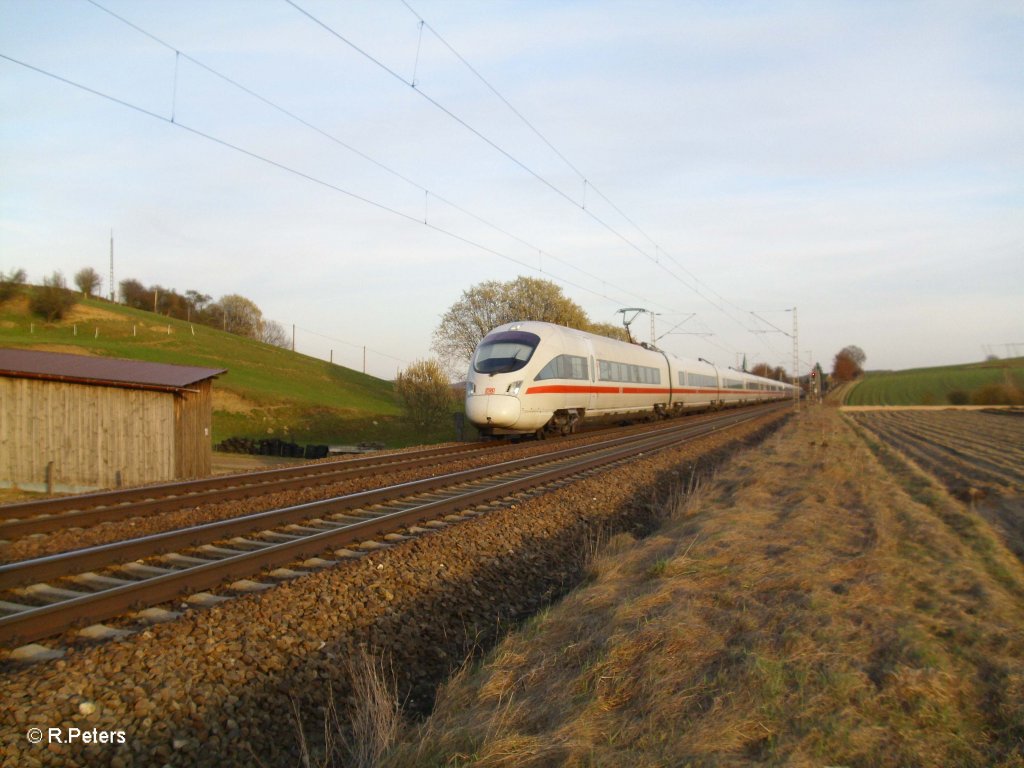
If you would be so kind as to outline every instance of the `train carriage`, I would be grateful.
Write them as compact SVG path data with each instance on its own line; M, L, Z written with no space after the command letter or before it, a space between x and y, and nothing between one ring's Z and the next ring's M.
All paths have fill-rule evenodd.
M466 390L466 417L484 434L566 434L576 431L585 417L646 412L667 416L685 412L792 397L792 386L731 369L722 370L702 359L679 358L647 345L632 344L548 323L527 321L505 324L488 333L478 346L471 361Z

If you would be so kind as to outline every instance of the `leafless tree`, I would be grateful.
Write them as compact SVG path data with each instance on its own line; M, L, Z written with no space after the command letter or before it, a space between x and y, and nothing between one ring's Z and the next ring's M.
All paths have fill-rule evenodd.
M514 321L544 321L588 331L592 325L582 308L563 294L559 286L549 281L522 276L512 281L486 281L464 291L461 298L444 314L433 336L432 348L451 372L464 371L477 344L492 328Z
M58 271L43 279L43 285L34 289L31 296L29 306L31 312L42 317L48 322L54 322L61 319L76 303L75 294L67 289L65 280L62 273Z
M263 320L260 329L260 341L282 348L287 349L291 349L291 339L288 335L284 327L278 322L271 320Z
M27 276L23 269L12 270L9 274L0 272L0 302L6 301L21 291L22 287L26 281Z
M76 273L74 279L75 284L82 292L84 298L90 297L93 293L98 291L102 283L102 279L98 273L92 267L85 267Z
M235 334L255 339L260 339L260 331L262 323L262 312L253 301L237 294L230 294L223 297L217 302L223 314L223 325L224 329Z

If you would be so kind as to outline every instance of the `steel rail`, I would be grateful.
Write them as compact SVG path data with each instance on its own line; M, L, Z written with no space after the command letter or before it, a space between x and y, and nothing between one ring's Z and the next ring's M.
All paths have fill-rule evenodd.
M240 474L121 490L18 503L0 507L0 539L9 539L71 527L83 527L141 515L172 511L205 503L235 500L253 496L326 484L362 475L375 468L410 469L436 464L451 456L477 452L493 452L501 447L468 444L384 456L366 457Z
M157 514L205 504L222 502L336 482L363 476L374 469L405 470L438 464L448 457L470 454L483 456L506 449L507 445L473 443L378 456L356 458L318 464L220 476L211 478L12 504L0 507L0 539L14 540L28 535L46 533L71 527L85 527L150 514ZM602 431L623 431L617 430L598 430L584 437L592 437Z
M115 542L0 565L0 591L76 572L114 565L280 526L368 507L538 465L641 440L647 435L676 434L702 429L709 421L696 424L682 424L657 432L621 436L583 446L576 446L532 456L359 492L333 498L284 507Z
M370 468L391 466L421 459L440 459L452 454L494 451L509 446L505 443L484 443L476 442L420 449L398 453L388 453L346 458L328 462L220 475L212 477L154 484L132 488L108 490L0 505L0 525L7 520L22 520L35 516L47 516L62 512L81 511L97 507L112 508L139 501L148 501L159 498L182 498L182 506L190 505L196 493L225 488L254 484L264 484L280 479L313 477L332 474L358 467ZM590 432L590 436L597 432L614 430L597 429ZM583 432L571 437L589 436ZM697 418L707 415L701 412Z
M0 643L27 642L60 632L76 624L96 622L138 607L165 602L187 592L202 590L227 581L281 566L344 544L359 541L511 495L607 464L626 460L640 453L654 451L749 421L774 411L778 407L730 414L702 424L660 431L651 435L626 437L602 442L596 449L593 444L557 452L562 464L529 475L471 489L446 499L416 504L410 508L283 542L264 546L257 550L245 552L44 606L28 608L0 619ZM503 475L532 466L555 463L551 453L541 457L505 462L488 469L502 468ZM437 478L462 485L485 476L477 469ZM9 571L41 561L56 562L60 555L4 566ZM289 508L308 512L311 507L323 512L325 501ZM421 484L417 482L393 487L407 489ZM568 454L586 454L584 459L575 459ZM64 565L74 562L80 565L81 561L65 558ZM115 546L105 545L85 552Z

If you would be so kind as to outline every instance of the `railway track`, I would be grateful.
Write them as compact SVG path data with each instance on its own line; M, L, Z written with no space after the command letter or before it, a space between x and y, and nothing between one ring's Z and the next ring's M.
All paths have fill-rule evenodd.
M377 472L389 472L441 464L448 460L494 451L496 447L472 443L393 454L378 455L247 473L225 475L209 478L33 501L0 506L0 539L11 539L73 527L83 527L149 514L157 514L205 504L233 500L332 483Z
M656 451L787 408L774 405L718 414L698 423L682 422L654 432L631 433L537 455L334 498L251 514L183 529L7 564L0 566L0 644L7 647L59 634L71 629L235 582L237 589L264 588L272 584L236 581L263 574L270 579L290 579L312 569L323 568L352 553L345 546L369 542L385 534L415 534L466 511L532 490L544 489L569 477L631 460L639 454ZM200 593L199 599L217 599Z
M0 506L0 542L9 542L31 536L174 512L181 510L284 492L329 486L336 483L413 470L481 457L508 450L509 444L502 442L452 445L390 454L368 456L294 467L226 475L208 478L16 503ZM597 429L565 438L558 444L593 439L603 433L624 434L622 427L615 429ZM650 429L649 425L633 425L625 430L643 431Z

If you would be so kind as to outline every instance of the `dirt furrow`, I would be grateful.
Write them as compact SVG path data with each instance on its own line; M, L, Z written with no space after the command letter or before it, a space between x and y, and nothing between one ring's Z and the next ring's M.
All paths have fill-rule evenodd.
M940 451L949 453L957 460L1005 478L1008 483L1021 483L1024 479L1022 472L1022 456L1012 458L1017 454L1004 444L971 440L965 433L932 428L898 418L900 434L922 445L929 445Z
M975 466L963 463L947 452L914 440L893 425L881 423L864 424L881 439L906 455L926 471L937 476L949 488L950 492L962 499L969 500L985 493L978 493L983 487L985 492L1004 492L1011 489L1015 484L1012 479L1008 488L1006 479Z

